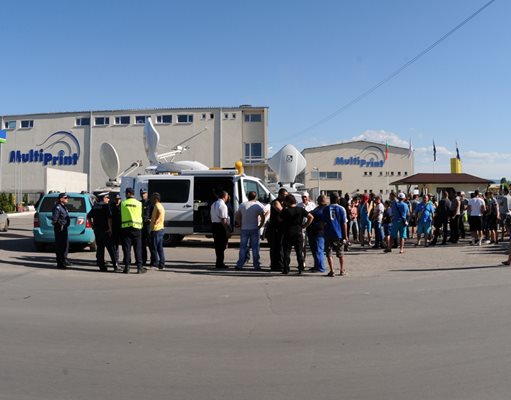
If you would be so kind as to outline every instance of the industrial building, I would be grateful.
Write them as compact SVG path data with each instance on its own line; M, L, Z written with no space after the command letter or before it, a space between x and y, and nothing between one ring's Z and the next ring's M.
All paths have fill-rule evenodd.
M412 149L361 140L316 147L305 148L302 153L306 160L307 164L305 172L298 178L315 197L319 192L326 193L336 191L352 195L371 192L385 195L396 189L394 181L402 177L406 177L414 174L414 158ZM406 185L403 185L397 189L406 189Z
M5 131L6 141L0 144L0 160L1 172L0 191L21 194L43 192L45 188L45 170L49 168L87 174L87 190L91 191L98 187L102 187L108 179L101 166L99 149L103 143L108 142L117 150L121 170L141 159L143 166L133 173L143 173L148 164L144 149L143 130L147 117L151 118L160 135L161 153L167 152L179 145L188 148L174 160L196 160L210 167L222 168L233 167L236 160L242 160L247 173L265 179L267 175L268 107L255 107L247 105L236 107L196 108L172 108L129 110L107 110L16 115L5 115L1 117L1 129Z

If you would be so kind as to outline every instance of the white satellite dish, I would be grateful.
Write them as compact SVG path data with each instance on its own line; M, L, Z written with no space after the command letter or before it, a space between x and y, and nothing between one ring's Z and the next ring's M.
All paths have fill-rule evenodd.
M100 159L102 167L105 173L111 181L116 180L119 174L120 164L118 153L115 149L112 144L108 143L103 143L100 148Z
M158 160L157 147L159 143L160 137L152 122L151 117L148 117L145 123L143 133L144 146L146 154L150 163L150 164L154 165L158 164Z
M162 160L165 162L173 160L176 155L181 154L189 148L183 145L187 142L209 129L206 127L189 138L178 144L170 151L159 154L157 150L159 144L160 136L152 122L151 117L148 117L144 125L143 135L144 141L144 146L147 157L151 166L157 166Z
M278 180L283 184L292 184L296 181L296 177L306 168L306 161L302 154L292 145L288 144L279 150L274 156L269 159L268 164L274 172L278 175L279 179Z
M210 170L207 166L197 161L175 161L177 162L160 163L156 168L156 173L181 173L184 171L197 171Z

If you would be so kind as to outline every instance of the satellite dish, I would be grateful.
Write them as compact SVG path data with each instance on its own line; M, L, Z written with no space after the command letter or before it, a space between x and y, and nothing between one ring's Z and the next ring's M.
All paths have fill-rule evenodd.
M197 161L179 161L175 162L162 163L156 167L156 173L180 173L184 171L197 171L210 170L207 166Z
M292 145L288 144L279 150L274 156L269 159L268 164L271 168L279 177L279 181L284 184L285 183L291 184L295 182L297 176L306 168L306 161L302 154Z
M119 173L120 165L118 153L115 149L112 144L108 143L103 143L100 148L100 159L102 167L105 173L108 177L112 181L116 180Z
M151 117L148 117L145 123L143 132L144 146L147 157L150 162L150 164L155 165L159 163L158 159L157 148L159 142L160 136L154 126L152 122Z

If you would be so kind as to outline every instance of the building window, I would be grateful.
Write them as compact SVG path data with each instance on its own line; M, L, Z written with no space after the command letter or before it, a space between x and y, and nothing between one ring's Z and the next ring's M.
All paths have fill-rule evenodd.
M245 122L261 122L262 120L262 114L245 114Z
M401 176L401 172L399 170L397 173L398 176Z
M214 113L210 113L210 119L214 119Z
M408 175L407 171L405 171L404 174L406 177Z
M76 118L75 126L89 126L90 124L90 118L86 117L82 117L84 118Z
M370 171L369 174L369 176L372 176L372 171Z
M192 123L193 121L193 115L191 114L179 114L177 117L177 122L181 124Z
M379 192L381 194L383 194L383 189L380 189Z
M383 176L383 172L381 170L379 173L379 176Z
M341 180L342 178L342 172L334 171L311 171L311 179L313 180L317 180L318 178L318 172L319 174L319 179L322 180L328 179L329 180Z
M229 118L229 114L228 113L224 113L224 119L228 119Z
M171 124L172 122L172 115L158 115L157 114L156 119L157 124Z
M258 163L263 161L262 154L262 143L245 143L245 163L249 164L252 163Z
M15 129L16 127L16 121L5 121L4 124L5 129Z
M232 119L236 119L236 113L232 113L232 115L231 113Z
M201 120L205 120L206 118L206 114L203 113L201 116Z
M130 117L128 116L117 116L119 117L115 117L115 125L129 125L130 123Z
M393 176L394 176L394 171L391 171L390 175Z
M26 129L33 128L34 124L34 121L32 120L22 120L20 126L22 129Z
M135 117L135 124L145 124L146 121L149 116L140 116L140 115Z
M368 174L368 173L366 170L364 173L364 176L367 176Z
M95 117L94 124L96 126L103 126L108 125L110 124L110 120L109 117Z

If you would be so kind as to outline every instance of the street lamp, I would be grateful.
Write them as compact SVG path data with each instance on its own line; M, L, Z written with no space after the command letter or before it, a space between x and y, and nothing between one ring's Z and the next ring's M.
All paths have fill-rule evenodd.
M312 170L317 172L317 182L318 192L318 196L321 195L320 182L320 174L319 167L313 167Z

